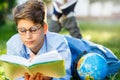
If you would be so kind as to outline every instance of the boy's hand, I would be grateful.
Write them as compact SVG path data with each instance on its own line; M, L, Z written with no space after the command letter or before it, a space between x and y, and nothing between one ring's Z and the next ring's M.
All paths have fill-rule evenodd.
M27 73L24 74L25 80L43 80L43 75L40 73L36 73L36 74L31 76Z
M33 74L32 76L27 73L24 74L25 80L52 80L52 77L43 76L42 74L38 72L38 74L37 72L34 76Z

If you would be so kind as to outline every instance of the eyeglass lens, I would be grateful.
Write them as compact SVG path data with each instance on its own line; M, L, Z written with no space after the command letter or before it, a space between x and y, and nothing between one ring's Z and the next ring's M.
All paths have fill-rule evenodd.
M21 34L24 34L28 31L32 33L36 33L41 27L33 26L28 29L23 28L25 27L21 28L18 28L18 32Z

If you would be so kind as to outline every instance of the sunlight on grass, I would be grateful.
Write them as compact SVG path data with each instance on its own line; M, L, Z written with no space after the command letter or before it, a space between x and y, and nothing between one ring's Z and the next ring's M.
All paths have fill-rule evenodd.
M101 32L91 31L93 32L89 31L85 31L83 35L84 35L84 39L91 40L97 41L95 40L100 41L105 41L105 42L110 40L114 35L115 37L115 34L108 32Z
M111 32L113 31L109 32L105 32L91 31L84 31L84 36L83 34L84 38L85 39L89 40L98 44L100 44L108 48L114 52L116 56L120 59L120 38L118 36L120 35L116 32Z
M88 34L87 34L84 39L89 40L91 40L92 36Z
M5 54L6 52L6 44L5 46L6 42L7 41L2 41L0 44L0 54Z
M8 80L6 79L5 78L5 74L4 70L2 66L0 66L0 80Z

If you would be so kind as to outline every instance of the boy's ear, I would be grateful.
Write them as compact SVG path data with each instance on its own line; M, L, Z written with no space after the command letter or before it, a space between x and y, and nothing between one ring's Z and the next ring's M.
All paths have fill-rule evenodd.
M48 26L47 23L44 23L43 27L44 25L44 34L46 34L48 30Z

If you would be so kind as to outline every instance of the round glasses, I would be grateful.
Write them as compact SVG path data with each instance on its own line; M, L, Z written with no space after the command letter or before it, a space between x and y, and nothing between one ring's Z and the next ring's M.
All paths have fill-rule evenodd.
M37 27L39 26L32 26L28 29L23 28L25 27L19 28L18 27L18 32L22 35L26 34L27 30L28 31L33 34L36 34L41 28L41 26Z

